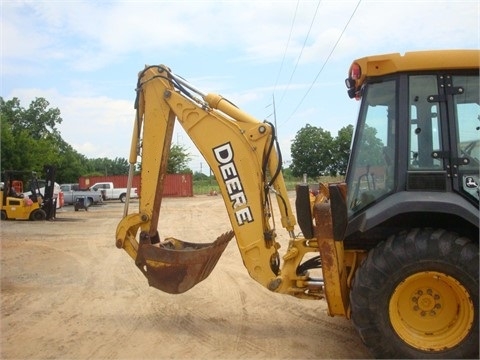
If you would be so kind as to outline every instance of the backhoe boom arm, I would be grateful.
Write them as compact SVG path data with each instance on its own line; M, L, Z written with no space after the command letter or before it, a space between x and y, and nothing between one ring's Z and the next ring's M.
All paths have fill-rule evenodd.
M309 279L304 274L297 275L296 270L305 252L318 251L314 240L295 238L294 231L296 220L292 212L281 169L281 157L277 146L274 126L265 122L260 122L217 94L204 94L173 73L166 66L147 66L139 75L137 87L136 114L129 161L132 166L137 162L137 157L141 156L141 190L138 213L128 214L128 208L117 229L117 247L125 249L148 279L151 285L166 291L176 293L185 291L206 277L216 263L227 243L234 234L245 266L253 279L273 291L296 295L304 293ZM193 270L186 265L179 267L181 254L187 254L185 243L176 239L161 242L157 230L162 198L163 188L174 125L176 118L210 166L218 182L233 230L222 235L209 247L210 255L203 245L197 246L196 251L206 252L206 263ZM271 217L271 193L275 194L281 217L281 225L289 234L291 240L281 268L275 229ZM161 283L179 281L182 285L169 285L166 290ZM179 272L189 273L179 280L173 280ZM207 273L193 280L187 277L196 277L199 272ZM165 258L176 258L170 264ZM163 277L162 272L170 274Z

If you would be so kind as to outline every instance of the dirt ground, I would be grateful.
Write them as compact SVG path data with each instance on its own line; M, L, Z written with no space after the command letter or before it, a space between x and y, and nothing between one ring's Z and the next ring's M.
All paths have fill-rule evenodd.
M184 294L171 295L149 287L146 280L127 253L115 247L115 230L123 212L123 204L109 201L106 205L90 207L88 211L73 211L72 205L59 210L55 221L37 222L3 221L1 225L1 359L259 359L370 358L349 320L329 317L325 301L301 300L290 296L271 293L251 279L243 265L235 240L231 241L212 273L208 278ZM190 242L210 242L230 228L221 196L196 196L191 198L164 198L159 227L161 236L172 236ZM138 206L135 201L131 206L132 210Z

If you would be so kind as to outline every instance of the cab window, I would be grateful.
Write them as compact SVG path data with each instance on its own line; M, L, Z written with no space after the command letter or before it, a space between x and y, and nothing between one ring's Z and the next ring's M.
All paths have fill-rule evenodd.
M457 187L461 192L474 201L480 200L480 176L479 172L480 168L480 113L479 75L458 75L452 77L452 84L455 89L458 89L453 97L455 118L456 120L456 143L458 163L458 169L459 173L457 177L459 183Z
M368 84L363 93L363 101L356 133L356 139L352 151L351 160L349 165L348 194L348 202L350 211L355 212L371 204L394 189L395 158L396 100L396 80L391 80L378 83Z
M409 148L409 170L439 170L443 169L443 158L431 156L433 152L440 152L442 149L441 142L440 117L438 103L430 101L429 97L433 94L438 94L437 75L418 75L409 77L409 121L410 125Z
M457 129L457 156L460 158L466 158L468 162L461 166L464 169L478 170L480 162L480 114L478 76L453 76L453 86L458 86L463 88L462 93L454 95L454 106L456 115Z

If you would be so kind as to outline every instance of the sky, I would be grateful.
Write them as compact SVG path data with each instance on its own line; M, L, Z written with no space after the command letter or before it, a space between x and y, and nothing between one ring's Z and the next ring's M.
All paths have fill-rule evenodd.
M165 1L82 1L78 0L20 1L0 0L1 37L0 94L6 101L17 97L25 109L35 98L42 97L61 112L62 123L58 127L63 139L88 158L128 158L133 127L135 90L138 73L147 65L163 64L204 93L218 93L260 121L268 120L276 125L285 167L290 163L290 146L297 132L308 124L329 131L334 138L342 127L355 124L359 103L348 98L344 81L351 64L355 59L371 55L422 50L455 49L480 49L480 0L425 0L397 1L350 0L216 1L189 0ZM190 155L190 169L208 174L208 165L178 124L174 133L173 143L184 147Z

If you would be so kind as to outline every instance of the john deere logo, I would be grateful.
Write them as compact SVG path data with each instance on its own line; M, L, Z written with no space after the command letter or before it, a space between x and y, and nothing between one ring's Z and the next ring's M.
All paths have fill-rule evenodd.
M243 190L242 182L238 175L237 169L234 162L234 154L230 142L228 142L213 149L214 154L216 159L219 164L219 169L233 208L238 225L242 225L246 222L252 222L253 218L250 207L248 205L247 198Z

